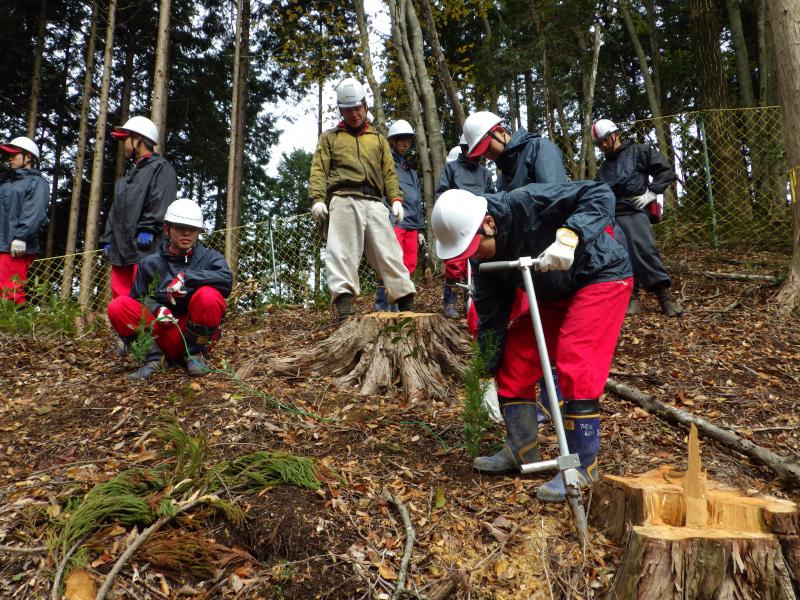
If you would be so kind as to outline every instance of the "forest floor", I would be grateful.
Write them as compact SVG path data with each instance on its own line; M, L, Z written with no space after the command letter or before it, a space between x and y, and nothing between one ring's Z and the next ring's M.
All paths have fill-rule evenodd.
M566 506L539 503L534 490L546 477L483 477L473 472L464 446L461 391L454 383L447 402L405 402L399 389L371 397L335 387L327 377L268 373L266 359L311 346L332 332L330 312L273 306L261 311L231 316L212 358L217 371L194 380L176 366L141 384L129 384L124 377L137 366L116 356L109 332L71 340L0 336L0 545L44 546L48 521L70 510L74 496L128 468L153 466L163 449L150 433L165 411L174 415L189 434L208 438L207 451L212 460L228 459L257 450L282 450L314 459L322 476L319 491L281 485L244 495L228 492L247 517L240 524L208 511L168 523L162 531L175 536L182 531L230 550L239 559L205 574L168 564L134 555L116 579L113 598L389 598L397 580L406 537L398 511L381 496L385 489L406 506L417 535L405 586L425 596L453 580L453 598L603 598L610 590L621 551L592 527L590 551L582 553ZM783 276L788 258L766 253L740 254L683 250L664 253L675 282L673 289L688 310L681 319L662 317L653 296L644 296L645 313L625 321L611 376L794 460L800 460L800 419L795 406L800 394L800 327L776 319L768 303L778 287L763 281L734 281L703 276L704 270ZM602 400L601 472L620 475L640 473L665 464L686 467L686 433L610 394ZM702 439L703 463L710 477L745 491L798 499L798 492L784 489L767 469L709 440ZM0 553L0 598L48 598L56 566L46 553ZM86 570L99 584L123 551L130 529L116 526L95 535L85 557ZM418 310L440 310L441 279L420 292ZM553 428L544 428L544 454L555 452ZM366 297L358 305L362 312L370 310ZM486 447L499 440L495 432Z

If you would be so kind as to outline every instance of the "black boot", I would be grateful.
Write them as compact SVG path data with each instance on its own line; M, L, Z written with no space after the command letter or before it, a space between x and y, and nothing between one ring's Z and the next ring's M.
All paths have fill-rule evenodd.
M128 375L127 379L132 382L147 380L155 374L166 367L166 362L162 351L154 339L151 344L142 366L136 371Z
M344 293L336 297L333 304L335 309L337 321L342 322L349 318L353 312L352 302L353 298L352 294Z
M447 280L444 287L443 300L444 309L443 312L444 316L449 319L458 319L460 315L456 306L456 288L454 284L455 282L451 280Z
M539 455L537 438L538 430L536 407L534 399L500 398L500 405L507 431L507 439L502 449L492 456L475 457L472 465L474 470L488 474L499 474L519 472L520 465L539 461Z
M184 335L187 349L186 364L189 375L194 376L202 376L210 372L207 360L208 348L219 328L215 326L208 326L200 325L191 321L187 321Z
M128 336L118 338L116 342L116 346L115 351L119 357L124 357L128 355L129 351L130 344L134 342L137 336L136 333Z
M667 316L677 317L683 315L683 308L675 301L670 298L668 286L656 290L656 292L663 314Z
M400 312L413 311L415 294L411 293L397 299L395 302Z
M628 307L626 311L626 316L632 316L637 315L641 313L643 309L638 297L638 293L635 289L630 298Z

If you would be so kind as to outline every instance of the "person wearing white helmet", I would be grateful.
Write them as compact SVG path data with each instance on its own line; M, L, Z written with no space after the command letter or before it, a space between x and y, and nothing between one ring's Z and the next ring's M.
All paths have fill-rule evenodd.
M614 196L606 184L583 181L570 183L530 184L512 191L478 196L463 190L450 190L441 195L434 207L430 223L437 239L436 250L440 259L473 258L482 261L511 261L527 255L539 259L533 278L549 353L554 359L565 404L564 421L569 449L580 456L580 472L587 485L597 480L597 457L600 445L599 398L604 388L632 286L632 271L627 252L606 231L613 217ZM486 371L495 374L499 404L508 433L505 445L497 454L475 458L472 468L486 474L518 473L520 465L538 460L536 386L542 373L530 315L522 313L511 321L518 290L525 289L519 269L484 273L476 271L474 301L480 318L477 325L478 341L486 359ZM537 497L544 501L562 501L566 495L560 474L537 489Z
M158 250L162 237L163 216L168 205L175 200L177 192L177 177L174 169L169 162L154 151L158 138L157 128L151 120L143 116L133 116L123 125L115 128L111 135L122 145L125 156L133 162L128 172L116 181L113 200L109 211L105 229L98 243L111 264L111 284L112 298L128 295L136 272L136 265L141 258Z
M183 363L191 376L201 376L209 372L207 358L212 341L218 338L220 328L227 306L226 299L232 290L232 273L223 255L205 246L197 240L203 227L203 215L199 205L188 199L177 199L167 208L162 227L165 239L157 252L145 256L140 262L129 296L118 296L107 306L107 314L113 328L128 345L139 335L143 323L145 331L150 331L153 337L142 367L127 377L131 382L150 378L168 363Z
M482 165L479 158L471 159L461 150L467 147L462 133L459 145L452 148L448 156L448 160L442 169L435 193L437 199L447 190L455 189L466 190L477 195L495 192L495 185L492 174L489 169ZM462 315L457 306L457 299L459 291L458 284L467 284L467 260L447 260L445 264L445 284L443 292L443 313L446 318L457 319ZM466 306L466 293L464 305Z
M596 179L609 184L616 197L615 233L628 250L633 266L635 283L627 313L634 316L643 310L638 297L638 289L640 285L647 291L655 294L658 298L663 315L677 317L683 313L682 307L670 297L669 291L671 280L662 263L653 235L651 222L657 222L661 211L656 197L663 193L675 178L668 159L650 145L623 141L615 122L602 118L592 125L592 137L606 158L597 171Z
M352 315L352 301L360 292L358 265L363 254L384 281L388 303L397 303L400 311L412 310L416 290L403 263L403 256L389 220L390 212L400 224L404 218L403 198L390 147L386 139L367 122L367 102L363 86L354 78L346 78L337 85L336 92L341 119L337 126L324 132L320 137L312 161L309 179L309 198L312 204L312 214L318 222L327 222L326 266L329 290L339 321ZM383 197L389 200L390 210L382 202Z
M29 268L40 248L39 241L39 234L45 222L49 195L49 185L39 170L35 168L40 155L38 146L28 137L16 137L9 142L0 146L0 150L7 154L8 163L11 171L6 181L0 184L0 298L22 305L25 301L25 285Z
M408 160L408 155L414 143L414 132L412 126L406 121L401 119L391 124L387 134L402 196L403 218L399 222L392 214L391 219L396 237L402 252L403 262L411 276L417 267L418 247L424 243L425 217L424 206L419 176ZM396 304L389 304L386 297L386 290L381 280L376 290L375 311L397 311Z

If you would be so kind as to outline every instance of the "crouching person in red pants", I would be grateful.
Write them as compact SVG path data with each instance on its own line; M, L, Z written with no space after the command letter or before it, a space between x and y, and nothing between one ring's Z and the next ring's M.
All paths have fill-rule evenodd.
M540 259L533 278L550 360L554 363L565 402L564 423L569 449L580 456L580 473L587 485L597 480L597 457L600 445L599 397L603 391L632 288L632 269L627 252L606 230L614 214L614 196L608 185L583 181L568 183L529 184L511 191L478 197L464 190L450 190L441 195L433 209L432 224L437 240L437 254L443 259L476 257L479 261L511 261L527 255ZM517 289L525 289L519 269L488 273L476 272L474 300L478 316L478 343L487 356L487 370L496 376L499 403L508 434L503 448L494 455L475 458L474 470L490 474L519 472L520 465L538 461L536 383L543 374L529 314L509 323ZM560 473L537 489L537 498L546 501L562 501L566 494Z
M107 312L111 325L127 345L132 341L141 325L152 328L153 340L142 367L127 377L132 381L146 380L167 364L184 361L190 376L202 376L209 371L207 360L210 343L218 337L232 285L232 274L223 255L200 244L198 238L203 226L202 211L196 203L187 199L178 199L167 208L163 228L166 240L162 244L160 252L142 258L129 296L118 296L108 305Z

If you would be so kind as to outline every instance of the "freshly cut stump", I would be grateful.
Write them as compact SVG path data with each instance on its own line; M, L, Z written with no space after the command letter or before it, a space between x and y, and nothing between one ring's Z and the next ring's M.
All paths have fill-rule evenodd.
M273 370L293 374L300 372L336 376L335 384L342 386L357 386L361 395L376 394L399 382L408 401L428 398L443 399L450 379L462 380L466 370L464 359L470 348L468 337L462 329L439 314L404 312L396 313L379 312L351 317L326 339L286 357L272 360L269 365Z
M609 598L625 599L796 599L800 588L800 522L796 503L771 497L747 497L714 481L708 481L699 486L686 482L687 475L665 467L634 477L604 476L594 489L590 518L593 524L625 549ZM704 492L705 515L703 519L690 514L697 506L697 498L687 500L686 490L699 488ZM690 522L705 523L699 526L687 526L687 512Z

